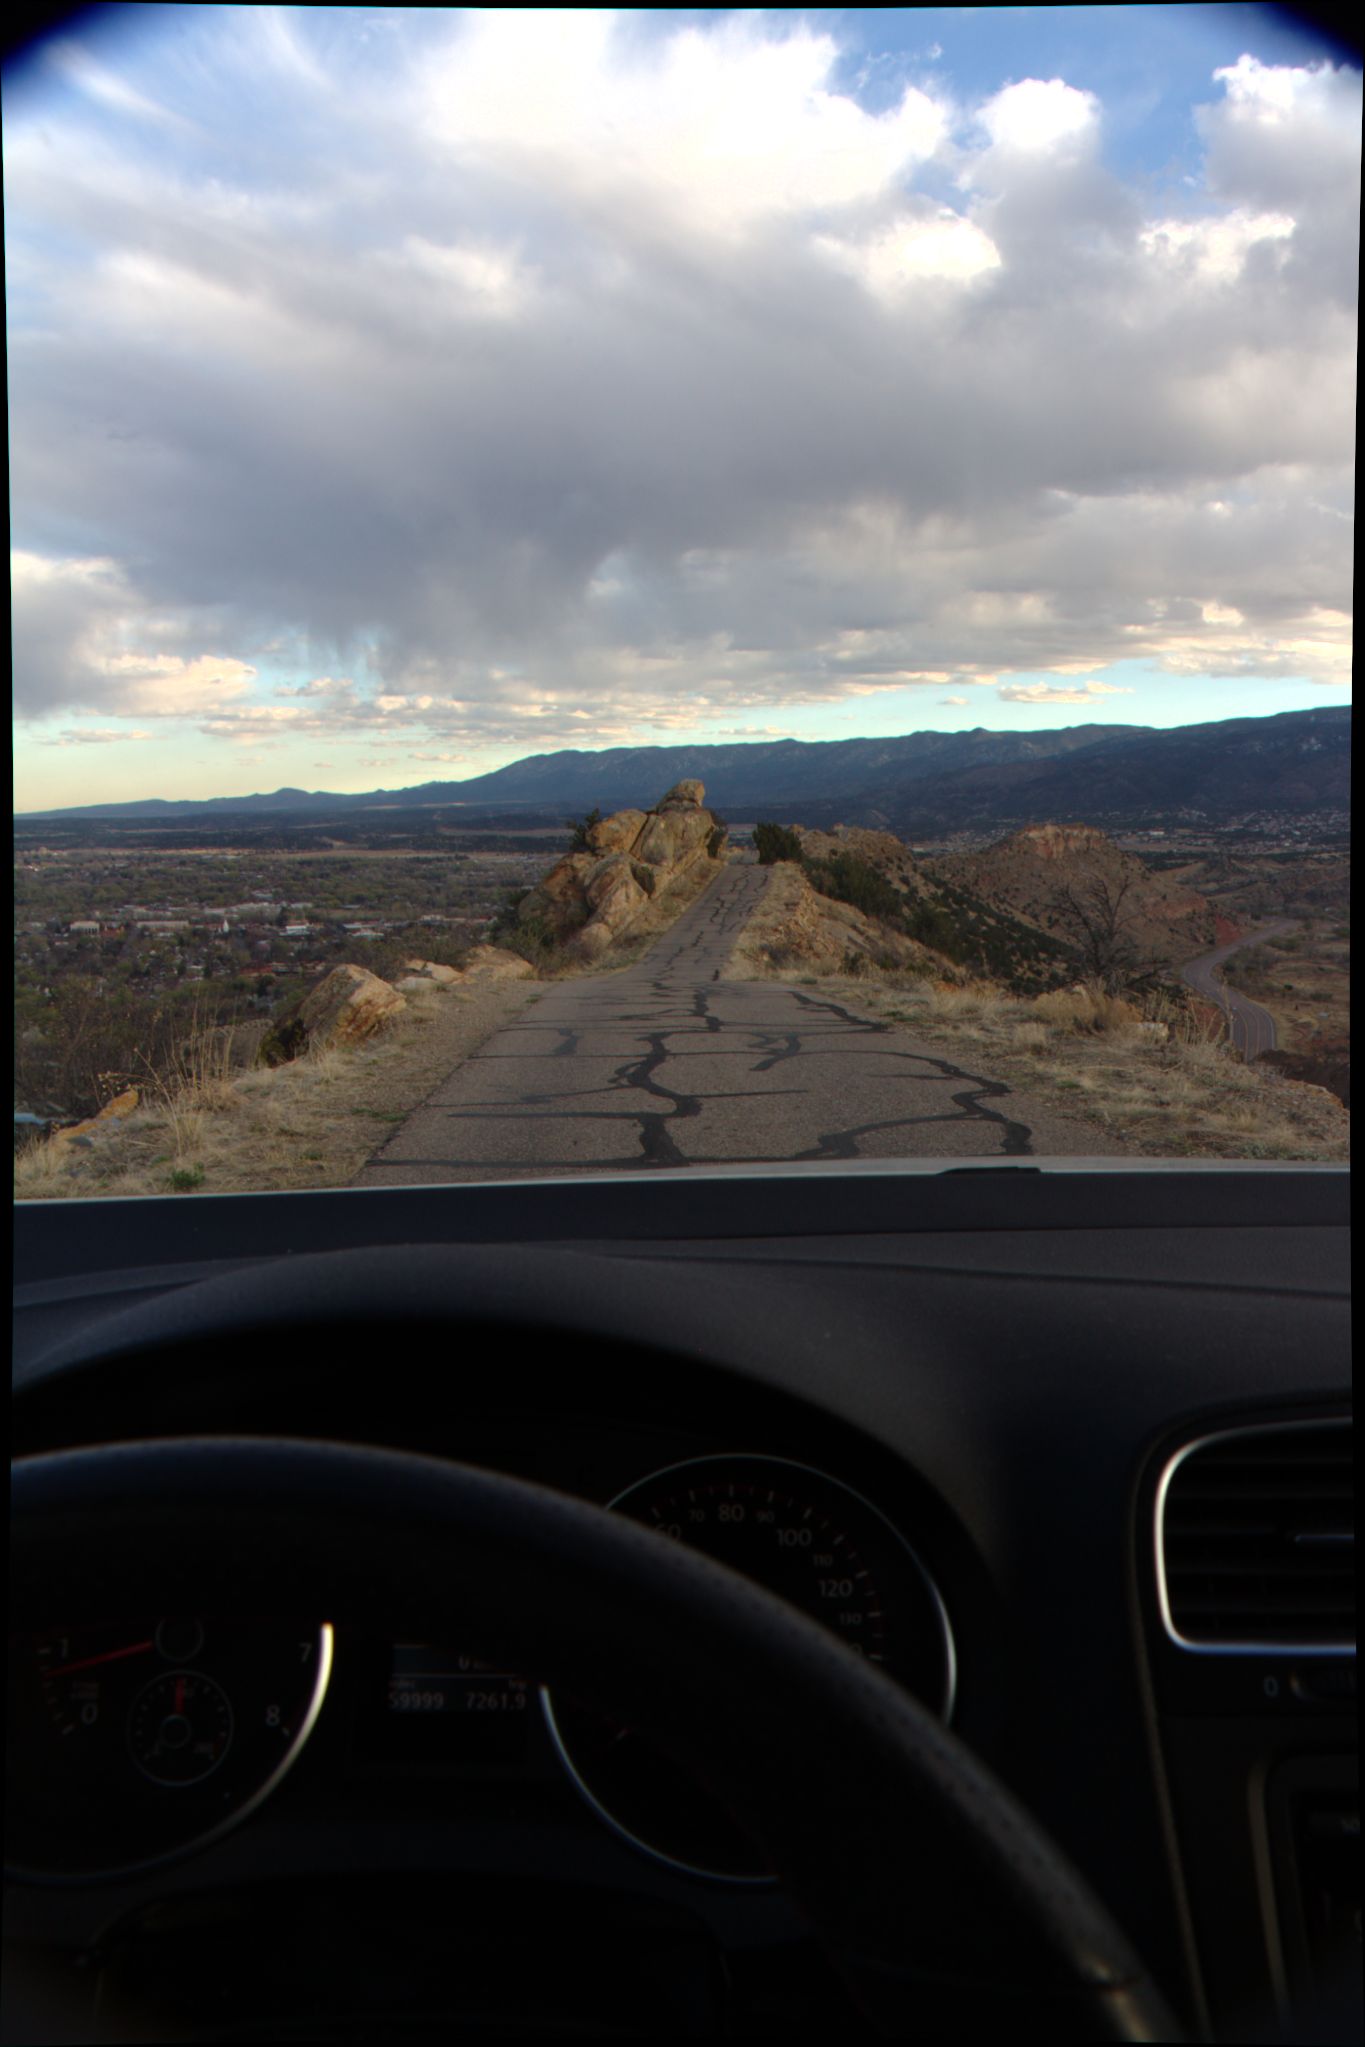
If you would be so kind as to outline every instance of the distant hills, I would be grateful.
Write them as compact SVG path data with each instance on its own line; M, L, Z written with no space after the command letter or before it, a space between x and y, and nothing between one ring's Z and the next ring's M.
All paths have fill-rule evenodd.
M41 818L219 824L230 818L354 819L365 812L453 811L452 822L470 826L510 814L553 821L595 806L606 812L650 801L684 777L704 781L708 802L738 823L761 817L827 828L837 821L914 838L1009 829L1060 818L1110 829L1195 820L1224 821L1258 811L1302 816L1349 809L1351 709L1339 706L1160 730L1136 726L1086 725L1047 733L923 732L894 738L615 748L597 752L567 750L531 756L479 777L355 795L297 790L193 802L160 799L23 814L25 823Z

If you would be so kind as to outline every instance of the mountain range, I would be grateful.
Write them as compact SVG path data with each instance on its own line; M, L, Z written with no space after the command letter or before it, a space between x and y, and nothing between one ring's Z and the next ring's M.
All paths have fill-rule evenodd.
M1108 829L1181 822L1225 822L1257 811L1301 815L1349 808L1351 710L1338 706L1159 730L1137 726L1083 725L1048 733L923 732L892 738L616 748L595 752L567 750L527 757L480 777L351 795L283 788L269 794L191 801L156 799L23 814L27 817L217 822L233 815L317 820L369 811L453 810L469 825L511 814L559 820L570 810L625 808L685 778L705 782L708 802L737 822L763 817L824 828L838 821L918 839L962 831L996 831L1060 818Z

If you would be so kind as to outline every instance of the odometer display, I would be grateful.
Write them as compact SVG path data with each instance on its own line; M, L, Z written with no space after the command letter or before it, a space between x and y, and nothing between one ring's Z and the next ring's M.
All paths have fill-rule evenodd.
M609 1506L657 1532L662 1540L682 1542L754 1580L837 1635L852 1652L882 1666L932 1710L947 1718L951 1710L955 1673L951 1632L938 1592L918 1560L892 1525L862 1496L815 1469L766 1457L735 1455L696 1460L659 1471L622 1492ZM605 1722L569 1704L545 1699L546 1711L558 1748L585 1796L620 1832L657 1855L695 1871L742 1881L762 1880L767 1874L753 1845L708 1794L629 1726Z

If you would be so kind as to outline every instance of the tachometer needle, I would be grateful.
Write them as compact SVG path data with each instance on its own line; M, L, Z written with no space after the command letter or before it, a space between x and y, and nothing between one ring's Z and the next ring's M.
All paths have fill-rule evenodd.
M139 1643L45 1669L42 1676L52 1678L149 1651L155 1646L151 1638Z

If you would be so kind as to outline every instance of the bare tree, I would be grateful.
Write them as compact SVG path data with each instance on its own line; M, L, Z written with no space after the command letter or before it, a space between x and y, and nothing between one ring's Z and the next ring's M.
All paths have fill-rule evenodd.
M1112 995L1145 975L1151 967L1133 931L1139 913L1135 906L1124 908L1133 882L1130 875L1117 882L1095 875L1074 887L1063 887L1056 897L1063 922L1082 959L1086 974Z

